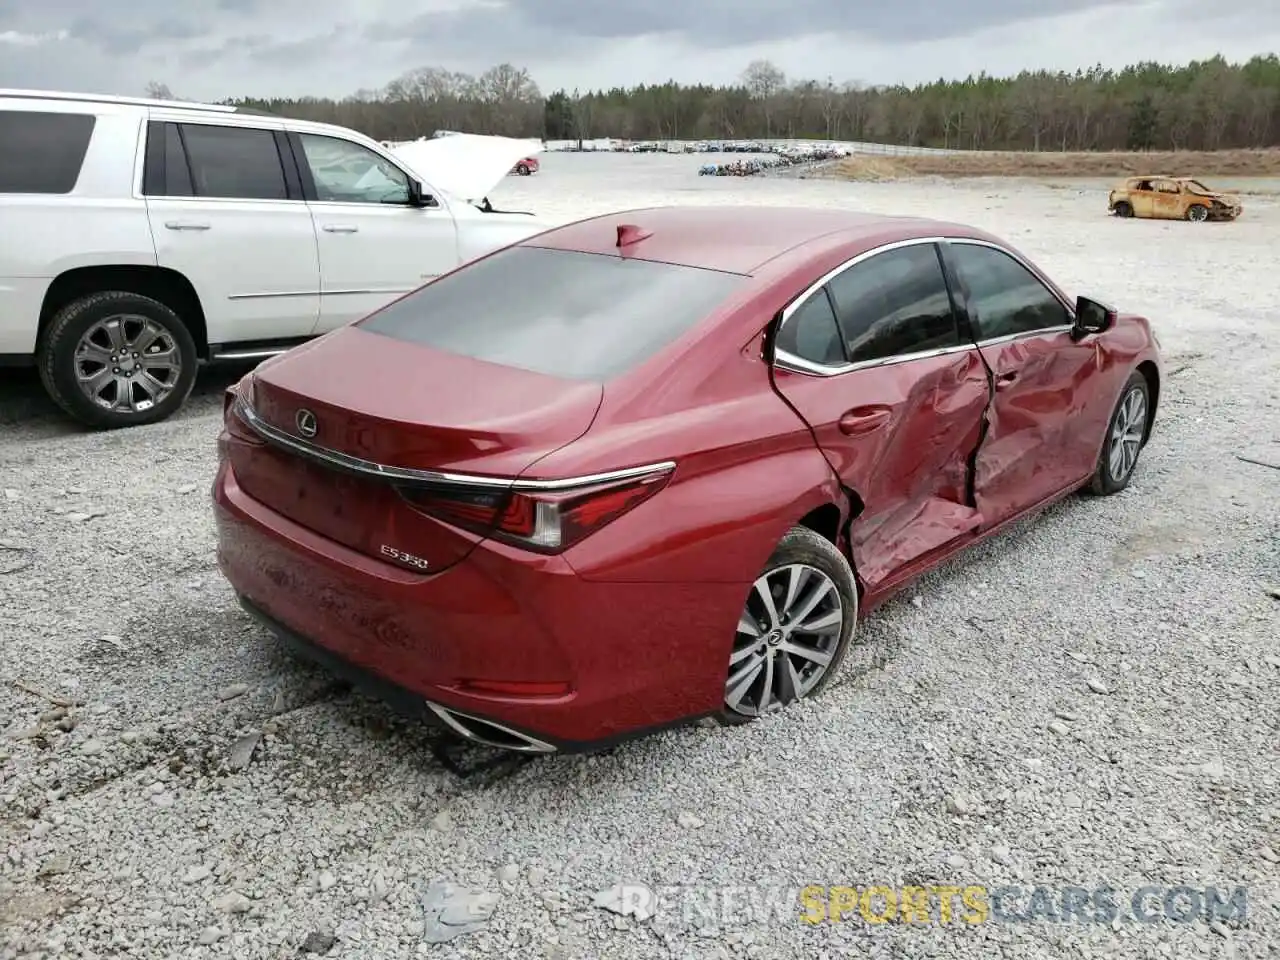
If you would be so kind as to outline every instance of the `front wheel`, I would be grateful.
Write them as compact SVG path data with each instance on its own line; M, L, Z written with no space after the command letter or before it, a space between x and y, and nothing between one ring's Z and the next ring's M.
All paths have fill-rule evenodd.
M820 693L838 669L855 632L858 612L858 594L854 574L847 560L830 541L806 527L794 527L782 539L751 588L737 626L727 669L724 703L718 719L728 725L745 723L783 708L797 700Z
M167 418L184 403L196 380L197 348L188 328L171 308L156 299L125 291L107 291L85 296L63 307L54 317L40 347L39 372L47 393L65 412L82 423L95 428L117 428L151 423Z
M521 163L517 165L516 170L517 174L521 176L528 176L532 173L530 168L527 164Z
M1196 222L1203 222L1207 220L1209 216L1209 211L1207 207L1201 204L1193 204L1187 210L1186 217L1189 221Z
M1114 211L1116 216L1123 218L1131 218L1134 213L1132 206L1129 203L1121 201L1115 205Z
M1113 412L1089 488L1095 495L1111 495L1125 489L1130 481L1147 434L1150 406L1149 388L1144 376L1135 370L1129 377Z

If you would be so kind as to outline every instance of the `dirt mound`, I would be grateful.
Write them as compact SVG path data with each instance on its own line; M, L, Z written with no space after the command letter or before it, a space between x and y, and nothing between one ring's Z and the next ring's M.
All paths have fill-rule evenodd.
M969 177L1119 177L1131 175L1160 174L1209 178L1227 176L1268 177L1280 176L1280 149L1106 153L972 151L954 154L906 155L855 155L838 162L834 175L853 180L881 180L920 176Z
M854 154L837 162L832 169L832 175L844 179L863 181L888 181L916 175L914 171L895 162L903 158L868 154Z

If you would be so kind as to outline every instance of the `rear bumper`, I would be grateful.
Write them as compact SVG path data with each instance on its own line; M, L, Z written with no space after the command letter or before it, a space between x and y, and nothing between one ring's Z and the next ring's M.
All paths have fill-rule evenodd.
M308 639L274 618L243 594L238 599L242 607L262 625L288 646L295 655L314 663L343 680L385 701L407 715L420 718L472 740L526 753L547 753L565 749L571 745L549 743L531 734L488 721L483 718L450 710L340 656Z
M425 576L366 556L310 532L246 495L224 462L213 485L218 565L248 611L306 656L401 707L428 712L463 735L479 730L483 743L531 752L591 750L708 715L719 709L734 624L749 585L583 581L563 557L534 556L497 545L479 545L467 559L439 573ZM562 692L526 696L473 691L467 681L565 686Z

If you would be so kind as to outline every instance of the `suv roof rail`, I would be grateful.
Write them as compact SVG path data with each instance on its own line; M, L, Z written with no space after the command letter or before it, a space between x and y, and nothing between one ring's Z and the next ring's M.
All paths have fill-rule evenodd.
M222 104L212 104L196 102L73 92L26 89L14 89L0 88L0 98L37 99L46 99L79 102L102 103L183 109L206 112L223 113L237 113L237 107Z

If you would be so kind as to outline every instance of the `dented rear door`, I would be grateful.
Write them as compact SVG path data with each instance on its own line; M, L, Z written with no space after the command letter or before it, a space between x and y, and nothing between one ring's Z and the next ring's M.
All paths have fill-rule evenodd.
M980 528L982 519L973 503L970 467L990 395L987 371L975 346L960 329L933 242L911 240L856 258L823 286L797 301L784 317L777 334L774 373L775 388L813 429L816 440L844 484L856 493L865 507L850 529L850 546L859 575L872 588L915 561Z

